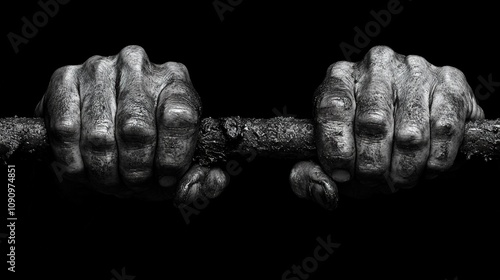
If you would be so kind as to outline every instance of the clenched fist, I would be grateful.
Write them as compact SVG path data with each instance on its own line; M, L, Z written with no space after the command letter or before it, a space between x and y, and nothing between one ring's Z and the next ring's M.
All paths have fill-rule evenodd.
M205 185L204 194L210 197L216 196L228 182L227 177L222 170L203 168L197 165L192 166L192 158L197 142L201 111L201 103L198 95L193 87L186 67L180 63L170 62L159 65L150 62L144 50L138 46L129 46L120 51L118 55L109 57L93 56L81 65L62 67L53 74L47 91L35 110L37 116L44 117L46 126L49 132L49 139L56 162L64 166L63 182L67 188L75 187L76 182L103 193L124 197L132 196L155 200L164 200L176 195L179 200L186 201L199 194L201 185Z
M461 71L450 66L436 67L417 55L404 56L396 53L388 47L380 46L371 49L359 63L337 62L329 67L326 77L315 93L314 104L315 126L319 165L313 162L300 162L294 168L290 176L292 188L298 196L311 198L328 207L335 204L337 188L335 182L341 182L340 191L355 196L363 196L381 190L392 192L401 188L408 188L416 185L421 176L432 177L451 168L462 140L466 121L485 118L482 109L477 105L470 87Z

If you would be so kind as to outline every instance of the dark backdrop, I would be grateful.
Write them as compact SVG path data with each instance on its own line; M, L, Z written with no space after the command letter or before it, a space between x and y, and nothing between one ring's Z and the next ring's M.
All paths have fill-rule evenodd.
M308 276L315 279L480 279L485 275L497 275L499 243L498 165L470 161L457 171L393 195L357 200L342 196L339 209L329 213L309 202L296 199L288 184L288 173L294 161L258 159L249 163L241 162L242 173L232 177L230 185L218 199L212 201L186 224L180 212L169 203L150 203L99 196L91 197L79 206L61 199L54 184L55 177L47 164L17 162L17 200L18 226L16 230L16 274L53 279L121 279L112 272L132 274L137 279L280 279L284 272L313 254L318 237L342 244ZM311 118L311 97L331 63L346 59L338 45L343 42L354 46L355 27L362 29L374 19L370 12L387 9L388 0L365 3L354 1L296 1L219 1L237 5L220 20L212 1L163 1L153 4L146 1L116 2L70 0L25 44L15 53L7 37L9 31L20 35L23 15L30 19L40 8L36 1L9 1L3 4L4 31L3 84L0 116L29 116L44 92L53 71L64 65L82 63L92 55L114 55L127 45L135 44L144 47L152 62L178 61L186 65L204 106L204 116L273 117L286 106L286 113L303 118ZM480 77L500 81L497 8L493 4L463 1L452 1L438 5L421 1L401 0L402 10L350 59L357 62L374 45L388 45L398 53L421 55L436 66L449 65L462 69L474 90L482 83ZM489 118L499 118L500 87L493 87L479 102ZM6 241L2 239L2 260L5 256Z

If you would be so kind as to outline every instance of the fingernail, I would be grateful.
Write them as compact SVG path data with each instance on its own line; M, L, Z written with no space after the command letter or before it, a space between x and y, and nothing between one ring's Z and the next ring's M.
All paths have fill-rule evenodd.
M313 184L311 187L310 192L311 197L314 200L323 207L326 208L327 208L326 204L325 203L325 195L322 187L317 184Z
M341 169L336 169L335 171L334 169L331 176L334 181L342 183L346 182L350 180L350 174L348 171Z
M200 189L201 185L198 183L194 183L189 189L185 199L185 203L188 204L193 202L199 197L200 193Z
M191 203L199 197L200 186L199 182L193 181L189 181L191 182L186 182L182 183L177 192L175 196L174 203L174 204L178 206L181 205L186 205Z
M160 186L165 187L170 187L175 186L176 182L177 184L177 179L173 176L164 176L160 178L159 182Z
M215 198L220 195L225 187L227 186L228 182L228 178L222 170L217 168L213 168L208 174L205 180L204 186L204 192L206 196L212 199Z

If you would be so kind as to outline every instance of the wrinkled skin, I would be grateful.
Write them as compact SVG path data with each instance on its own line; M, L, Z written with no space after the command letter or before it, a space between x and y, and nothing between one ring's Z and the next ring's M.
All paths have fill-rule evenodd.
M462 72L455 68L447 66L436 67L417 55L403 56L384 46L372 47L361 62L355 63L342 61L333 64L328 68L326 77L315 93L314 104L314 119L319 163L309 162L299 162L293 169L290 176L292 188L297 195L315 200L319 197L328 200L337 190L336 183L339 183L339 191L355 197L365 197L378 192L392 193L402 188L410 188L416 185L420 177L432 178L450 168L453 164L463 137L466 120L484 119L484 113L475 100L473 93ZM321 196L316 195L320 189ZM335 203L330 199L330 204Z
M93 56L81 65L61 67L53 74L47 91L35 110L35 116L44 117L55 161L64 168L62 186L69 189L81 186L121 197L137 197L150 200L163 200L175 197L181 203L189 203L201 195L211 198L216 197L228 183L228 175L220 169L201 167L192 163L201 116L201 102L191 82L186 67L180 63L170 62L159 65L150 62L144 50L138 46L128 46L115 56L107 57ZM462 139L465 121L484 118L483 111L477 104L463 74L453 67L435 67L419 56L405 56L397 54L388 47L373 47L360 63L338 62L329 67L326 77L315 93L314 104L316 140L319 162L298 162L290 174L292 189L298 196L315 200L328 209L336 203L338 182L341 192L361 198L378 191L390 192L414 186L422 176L433 177L452 166Z
M228 182L226 174L217 168L211 169L192 166L192 157L195 150L200 122L201 108L200 98L193 87L186 67L180 63L170 62L159 65L150 62L144 50L138 46L128 46L121 50L119 54L111 57L93 56L81 65L61 67L53 74L47 91L35 110L35 116L44 117L49 133L49 139L56 162L64 168L62 184L64 188L74 188L78 185L88 187L102 193L115 195L121 197L137 197L149 200L165 200L175 196L187 203L189 199L193 199L193 186L197 189L201 184L208 185L209 197L215 196Z

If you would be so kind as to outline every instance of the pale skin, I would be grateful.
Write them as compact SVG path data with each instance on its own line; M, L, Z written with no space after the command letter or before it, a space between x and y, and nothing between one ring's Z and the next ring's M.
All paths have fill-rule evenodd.
M35 114L45 119L55 160L68 167L63 177L68 187L76 182L103 193L124 197L136 197L153 200L165 200L175 196L188 197L187 202L201 195L216 197L229 181L228 175L219 168L200 167L192 161L201 117L201 102L192 84L186 66L171 61L160 65L150 63L145 52L140 46L127 46L117 56L105 57L93 56L81 65L61 67L53 75L47 91L35 110ZM300 197L310 198L324 205L337 191L337 181L341 192L358 197L380 191L393 192L398 189L412 187L423 177L432 177L447 170L452 166L462 139L466 121L485 118L482 109L478 106L463 74L456 67L435 67L420 56L401 56L386 46L373 47L359 63L338 62L331 65L324 80L314 95L314 115L319 162L298 162L289 176L293 191Z

